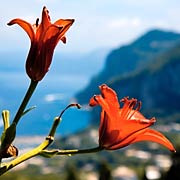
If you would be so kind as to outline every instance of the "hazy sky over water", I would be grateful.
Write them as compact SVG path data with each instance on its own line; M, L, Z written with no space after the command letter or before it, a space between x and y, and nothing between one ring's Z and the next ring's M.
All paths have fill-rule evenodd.
M19 0L13 1L7 0L1 2L0 11L0 51L9 50L24 50L29 49L29 44L30 42L28 37L22 29L16 25L9 27L6 25L11 19L20 18L35 24L36 18L41 17L41 12L44 5L49 9L52 22L60 18L75 18L75 22L67 34L68 41L66 45L58 45L57 49L66 52L87 52L97 49L95 48L116 47L128 43L136 38L148 30L155 28L162 28L166 30L170 30L180 32L180 1L176 0L102 0L31 0L29 1Z

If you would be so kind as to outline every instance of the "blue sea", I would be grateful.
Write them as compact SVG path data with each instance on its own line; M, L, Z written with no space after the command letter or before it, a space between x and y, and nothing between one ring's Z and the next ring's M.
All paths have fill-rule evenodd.
M90 80L92 76L96 74L103 66L103 60L105 56L105 52L104 55L99 56L99 58L89 56L89 62L87 56L66 56L62 57L56 56L53 60L50 71L46 74L45 78L38 84L37 88L30 101L27 107L28 108L35 106L37 107L26 114L19 122L17 129L17 135L21 136L42 135L47 135L50 129L52 124L55 117L59 115L64 108L70 103L78 102L74 99L74 95L86 86ZM24 66L24 53L18 56L14 56L11 54L0 54L1 59L0 64L0 111L6 109L10 111L11 115L11 122L29 85L30 81L25 71ZM57 130L57 134L61 135L65 135L75 133L84 129L90 124L90 110L87 105L82 105L82 109L72 108L67 110L64 114L61 122ZM2 131L3 126L1 117L0 122L0 130ZM7 59L4 62L3 59ZM63 59L59 60L60 57Z

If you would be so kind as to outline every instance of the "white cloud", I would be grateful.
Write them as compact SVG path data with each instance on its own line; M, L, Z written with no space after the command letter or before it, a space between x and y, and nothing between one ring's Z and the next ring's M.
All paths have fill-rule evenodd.
M135 17L136 18L131 18L123 17L125 18L113 19L113 20L109 22L109 27L114 28L126 28L133 27L137 27L141 25L141 21L140 19Z
M45 101L48 102L52 102L58 100L62 100L66 97L65 96L64 94L57 93L59 94L47 94L44 98Z

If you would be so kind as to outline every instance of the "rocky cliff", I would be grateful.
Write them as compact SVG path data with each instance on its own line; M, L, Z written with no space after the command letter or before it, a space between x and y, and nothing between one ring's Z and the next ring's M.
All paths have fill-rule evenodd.
M148 32L130 44L125 46L119 47L118 49L112 50L109 54L106 59L105 65L102 71L92 78L92 79L88 86L82 91L77 94L76 97L80 103L84 104L88 103L89 99L92 95L97 93L97 86L98 86L103 83L107 83L113 79L122 77L127 76L133 72L135 72L144 69L150 62L154 62L157 57L158 56L168 51L178 44L180 40L180 34L172 32L169 32L157 30L153 30ZM158 62L154 63L158 65Z

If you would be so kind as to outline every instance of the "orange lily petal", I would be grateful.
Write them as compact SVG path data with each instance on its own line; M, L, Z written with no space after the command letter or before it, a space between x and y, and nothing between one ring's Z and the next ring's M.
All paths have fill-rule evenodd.
M110 88L106 85L100 85L101 95L96 95L91 98L89 104L91 106L100 105L102 108L100 124L99 131L99 145L106 149L113 150L121 148L129 145L136 142L143 141L152 141L163 145L173 152L176 152L173 146L167 138L160 133L154 130L149 129L149 125L150 126L156 122L155 118L148 119L143 116L139 111L141 106L141 102L138 102L137 99L132 98L132 99L125 98L120 101L124 103L121 109L115 91Z
M44 35L44 33L51 24L49 13L49 12L46 7L44 7L42 13L42 19L40 25L37 26L36 39L40 41L43 37Z
M103 141L103 143L106 147L109 143L110 145L110 146L114 147L118 146L123 147L122 143L123 144L127 144L127 140L129 143L129 137L134 136L138 132L147 128L152 125L155 121L155 120L153 117L151 120L147 120L142 122L141 120L126 120L121 122L112 120L104 113L105 114L101 117L101 121L99 131L100 137L99 141Z
M175 152L176 152L176 151L173 145L172 144L164 135L157 131L150 129L146 129L146 131L142 134L141 134L135 138L135 141L134 139L133 143L141 141L152 141L160 144L168 148L170 151Z
M35 37L35 34L33 28L31 24L21 19L14 19L7 24L9 25L17 24L22 27L28 35L30 37L31 41L34 41Z
M49 12L46 7L43 7L42 16L42 20L41 25L42 23L42 28L45 29L50 25L51 25L51 21L50 23L51 20L50 19Z
M119 104L116 92L112 89L107 86L108 85L102 84L104 85L99 86L102 96L108 103L109 105L113 105L113 107L119 108Z
M64 36L66 32L71 26L74 22L76 20L72 19L69 19L65 20L60 20L63 21L62 25L63 23L63 28L62 28L58 38L57 41L61 40L64 42L65 42L67 41L63 41L64 37ZM57 22L54 24L58 26L57 23L59 21L55 21Z
M164 146L170 150L170 151L175 152L176 152L175 148L174 147L170 141L163 135L159 132L151 129L144 129L142 130L137 132L129 136L125 139L116 144L111 144L108 146L104 148L106 148L110 150L115 150L121 148L122 148L131 144L143 141L150 141L155 142Z
M70 23L72 25L75 20L73 19L60 19L55 22L53 23L56 25L62 27L60 26L64 27L69 25Z
M61 22L65 22L63 24L63 26L58 26L55 24L50 25L47 29L44 35L43 40L44 42L50 39L51 38L53 42L54 45L57 46L55 45L59 42L58 41L62 39L63 42L66 42L65 39L64 35L66 32L70 27L74 21L75 20L61 20ZM50 44L52 43L47 43Z
M43 39L43 43L45 43L51 46L51 43L54 42L52 43L56 45L56 42L58 37L60 33L63 28L64 27L59 27L53 24L51 25L50 25L44 33ZM48 44L47 42L48 40ZM50 40L51 42L49 42Z
M108 141L106 138L103 137L106 135L106 130L107 132L106 128L108 127L107 121L108 123L108 116L106 112L104 111L102 111L101 114L100 124L99 131L99 142L103 144L105 143L103 142L105 138L106 140Z

